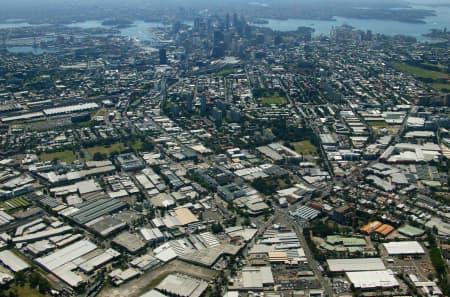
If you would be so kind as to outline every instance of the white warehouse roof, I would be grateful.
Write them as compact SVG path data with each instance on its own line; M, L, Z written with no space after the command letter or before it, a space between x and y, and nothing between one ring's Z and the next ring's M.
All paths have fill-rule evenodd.
M157 287L158 290L169 293L171 295L183 297L200 297L207 288L208 287L208 283L202 280L196 279L186 275L178 274L169 274Z
M348 280L353 284L355 288L367 289L376 288L390 288L399 286L398 282L394 276L394 273L390 270L381 270L377 271L373 271L351 272L346 273Z
M27 263L12 252L10 250L7 250L0 252L0 262L1 262L12 271L15 272L21 271L26 269L30 267Z
M95 244L87 240L81 240L63 248L58 250L44 257L36 258L35 261L43 266L54 274L59 278L71 286L76 287L85 280L78 274L73 271L79 266L75 263L80 261L80 257L89 253L97 248ZM98 258L95 260L99 260Z
M37 258L36 261L49 270L52 271L59 267L84 255L96 249L97 247L95 244L87 240L81 240L66 247L62 249L56 251L48 256Z
M11 216L7 213L1 210L0 211L0 226L3 225L7 224L15 219Z
M405 255L410 254L408 255L417 254L424 254L425 252L422 246L416 241L400 241L398 242L393 242L385 243L383 244L389 255Z
M242 288L247 289L261 289L267 285L273 285L274 283L273 275L270 266L264 266L262 267L244 267L242 270Z
M353 259L331 259L327 260L328 267L331 272L337 272L358 271L369 271L384 270L385 266L381 258L355 258Z
M51 108L50 109L46 109L43 111L45 115L52 115L69 113L78 112L94 109L99 107L97 103L86 103L82 104L68 106Z

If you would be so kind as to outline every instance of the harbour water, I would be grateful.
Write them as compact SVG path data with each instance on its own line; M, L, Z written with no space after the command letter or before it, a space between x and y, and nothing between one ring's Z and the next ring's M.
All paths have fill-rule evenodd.
M47 53L55 53L58 51L56 50L30 46L10 46L6 48L8 52L15 53L30 53L35 55L39 55Z
M425 23L407 23L395 21L371 19L356 19L339 17L335 17L334 20L315 20L293 19L282 20L268 19L268 23L259 25L258 26L268 27L277 31L291 31L295 30L299 27L311 27L315 29L314 35L329 35L332 28L346 24L361 30L370 30L374 33L378 33L391 36L396 35L403 35L412 36L420 40L425 40L424 34L429 33L431 29L442 29L446 28L450 29L450 6L438 6L414 5L413 8L434 10L437 15L425 18Z
M328 35L334 27L346 24L362 30L370 30L374 33L378 33L388 35L405 35L412 36L420 40L426 40L423 34L429 33L431 29L441 29L446 28L450 29L450 6L433 6L414 4L413 8L434 10L437 15L425 18L425 23L406 23L394 21L371 19L356 19L339 17L335 17L334 20L319 20L289 19L285 20L269 19L267 24L257 24L257 26L268 27L277 31L291 31L295 30L299 27L311 27L315 29L314 35ZM153 42L155 41L149 28L166 26L158 22L153 22L135 21L131 26L118 29L121 35L142 41ZM111 28L111 26L103 26L101 20L92 20L83 22L73 23L65 26L71 27L90 28ZM12 22L0 23L0 29L15 28L19 27L36 26L22 21L17 22ZM25 49L20 48L13 50L20 52ZM192 22L184 22L187 24L192 25Z
M154 22L134 21L130 26L123 28L119 28L120 34L124 36L142 41L147 41L154 42L153 36L149 30L151 28L162 27L167 26L159 22ZM74 23L67 25L68 27L91 28L113 28L110 26L106 26L102 25L102 21L86 21L84 22Z
M129 26L125 28L119 28L118 30L120 35L131 38L136 40L154 43L156 42L153 35L149 29L152 28L168 26L158 22L152 22L136 21ZM46 53L52 53L56 52L55 50L36 47L25 45L19 46L9 46L6 48L8 52L15 53L29 53L33 54L38 55ZM79 22L66 25L68 27L75 27L87 29L92 28L113 28L110 26L104 26L100 20L91 20L89 21ZM0 23L0 29L19 28L29 27L34 26L42 26L40 25L36 25L21 21L22 22L10 22Z

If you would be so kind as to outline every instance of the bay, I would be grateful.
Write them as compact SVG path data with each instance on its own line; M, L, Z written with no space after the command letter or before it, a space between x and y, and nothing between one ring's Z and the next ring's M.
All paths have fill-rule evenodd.
M56 53L57 51L58 50L51 49L47 49L38 47L28 46L10 46L6 48L7 51L11 53L24 53L28 54L30 53L35 55L39 55L47 53Z
M311 27L315 29L314 35L324 35L328 36L333 28L339 26L346 24L362 30L370 30L374 33L378 33L391 36L396 35L403 35L412 36L420 40L428 40L422 35L430 32L431 29L441 29L446 28L450 29L450 6L435 6L419 4L414 4L412 8L434 10L436 15L425 18L423 23L407 23L395 21L371 19L356 19L352 18L336 17L332 20L287 19L288 20L267 19L268 24L256 24L255 26L267 27L277 31L293 31L300 27ZM154 37L149 29L151 28L168 26L158 22L154 22L134 21L129 27L123 28L119 28L120 35L134 39L151 43L155 42ZM91 28L112 28L114 27L102 25L102 20L91 20L89 21L79 22L66 25L68 27ZM40 26L27 23L19 20L19 22L10 22L0 23L0 29L28 27L29 26ZM192 26L192 22L186 21L184 23Z
M149 29L159 27L163 27L168 26L158 22L154 22L134 21L130 26L123 28L119 28L120 35L141 41L155 42L154 38L152 34ZM102 24L102 21L92 20L93 21L88 21L69 24L67 27L76 27L85 29L94 28L114 28L111 26L106 26Z
M407 23L395 21L371 19L359 19L339 17L335 17L334 20L316 20L294 19L281 20L273 19L267 19L268 24L258 24L257 26L267 27L277 31L293 31L300 27L311 27L315 29L314 35L324 35L328 36L333 28L339 26L346 24L361 30L370 30L374 33L384 34L389 36L398 35L405 35L414 37L420 40L426 40L423 34L429 33L433 29L442 29L446 28L450 29L450 6L443 6L433 7L425 5L414 5L413 8L434 10L437 15L428 17L424 19L425 23Z

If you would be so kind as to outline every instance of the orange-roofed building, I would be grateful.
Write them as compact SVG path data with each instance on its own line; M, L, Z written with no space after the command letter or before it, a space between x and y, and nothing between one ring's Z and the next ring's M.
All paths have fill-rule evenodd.
M369 222L369 223L365 225L360 228L360 232L364 233L369 234L373 233L376 229L383 225L382 223L378 221L373 221L375 222Z
M392 232L395 228L392 226L387 224L383 224L374 231L380 234L385 237L386 236Z

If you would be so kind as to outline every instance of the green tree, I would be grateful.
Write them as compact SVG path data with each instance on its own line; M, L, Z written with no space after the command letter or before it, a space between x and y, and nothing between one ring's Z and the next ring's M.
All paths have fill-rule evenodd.
M223 232L224 230L223 226L219 223L213 223L211 229L213 234L217 234Z
M277 180L273 178L265 178L267 179L260 178L256 178L251 184L254 188L265 195L270 195L274 194L278 187Z
M247 226L249 226L251 223L251 221L249 217L245 217L242 223L242 225Z
M145 139L142 144L142 150L145 151L150 152L148 151L153 151L154 147L152 142L146 139Z
M95 154L94 152L93 159L95 161L102 161L107 159L107 158L106 154L100 153L101 152L96 152Z
M8 296L11 297L19 297L19 295L17 291L13 290L9 291L9 292Z
M45 294L46 293L51 289L51 286L47 279L41 277L38 284L39 286L39 291L41 294Z
M40 275L36 272L31 272L28 280L31 288L35 288L39 285Z
M22 287L25 285L26 281L26 276L24 272L22 271L20 271L16 273L15 278L18 285Z
M232 212L236 211L235 210L233 203L234 202L229 201L227 204L227 209Z

